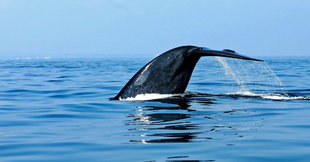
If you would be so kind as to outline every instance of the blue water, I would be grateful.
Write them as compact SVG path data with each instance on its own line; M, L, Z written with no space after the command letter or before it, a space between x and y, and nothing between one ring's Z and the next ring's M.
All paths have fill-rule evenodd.
M310 58L265 58L267 63L280 80L269 71L266 64L257 62L226 60L237 78L232 77L216 59L210 57L201 59L197 65L187 89L187 96L151 101L110 101L109 98L114 97L125 84L141 67L151 59L71 59L29 60L0 60L0 161L142 161L179 161L183 160L246 161L310 161ZM254 96L243 92L252 92ZM281 97L273 99L277 95Z

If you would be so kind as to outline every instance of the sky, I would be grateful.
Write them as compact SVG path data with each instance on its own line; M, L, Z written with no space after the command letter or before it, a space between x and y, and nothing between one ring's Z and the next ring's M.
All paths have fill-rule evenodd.
M0 0L0 58L29 57L80 58L115 57L153 57L175 47L185 45L193 45L215 49L231 49L241 54L254 57L267 56L310 56L310 0L304 0L183 0Z

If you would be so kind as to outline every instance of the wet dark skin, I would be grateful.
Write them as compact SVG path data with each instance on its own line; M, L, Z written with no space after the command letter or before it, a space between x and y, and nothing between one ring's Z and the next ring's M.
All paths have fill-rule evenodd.
M128 82L116 96L112 100L124 99L129 98L133 98L140 94L149 94L153 93L160 94L179 94L184 93L196 64L202 56L214 56L227 57L247 60L258 61L263 61L261 60L252 58L244 56L238 54L234 51L226 49L222 51L208 49L208 48L192 46L182 46L170 50L162 54L155 58L138 71Z

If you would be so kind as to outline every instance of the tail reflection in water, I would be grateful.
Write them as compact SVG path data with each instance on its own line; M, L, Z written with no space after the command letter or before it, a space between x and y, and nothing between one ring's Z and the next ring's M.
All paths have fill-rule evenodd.
M213 105L215 100L203 98L176 98L174 99L156 100L156 102L148 102L146 106L137 107L134 111L134 113L128 115L129 120L124 123L131 128L129 128L129 134L133 139L128 142L133 143L141 143L145 144L156 143L176 143L199 142L212 140L212 132L216 132L229 129L229 130L233 130L233 126L229 122L224 125L222 119L215 119L219 116L228 115L235 112L234 110L230 111L213 111L210 106ZM201 105L199 107L203 106L203 109L197 109L192 108L197 104ZM230 133L237 136L237 133ZM153 104L156 106L151 106Z
M185 98L178 99L174 99L156 100L162 103L175 104L176 106L172 105L166 106L148 106L138 107L135 113L128 116L134 118L126 123L129 125L134 126L134 128L128 130L133 133L133 136L141 137L145 137L145 139L140 139L132 140L129 142L140 143L168 143L189 142L193 139L197 138L199 127L197 124L192 124L188 119L192 118L192 114L187 112L194 111L190 109L191 105L190 104L191 101ZM154 105L159 105L155 103L154 101Z

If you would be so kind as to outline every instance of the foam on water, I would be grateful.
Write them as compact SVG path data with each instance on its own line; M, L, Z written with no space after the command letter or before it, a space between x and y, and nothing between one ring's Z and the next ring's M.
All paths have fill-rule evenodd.
M214 96L220 96L237 97L235 96L243 97L247 97L252 98L252 97L265 99L274 100L310 100L310 97L298 96L289 96L288 94L272 93L256 93L249 91L240 91L238 92L229 93L221 94L209 94L207 95ZM161 99L165 99L175 97L181 97L193 95L198 96L203 95L199 93L192 93L186 92L188 93L180 94L140 94L135 97L131 97L124 99L121 98L120 100L133 101L144 101Z
M286 94L269 93L262 93L264 94L255 93L248 91L242 91L244 92L227 93L223 95L228 96L234 96L251 97L256 97L265 99L276 100L308 100L310 99L309 97L295 96L289 96Z
M180 94L161 94L153 93L149 94L140 94L135 97L131 97L123 99L121 97L120 100L136 101L152 100L159 99L160 99L172 97L176 96L180 96Z

